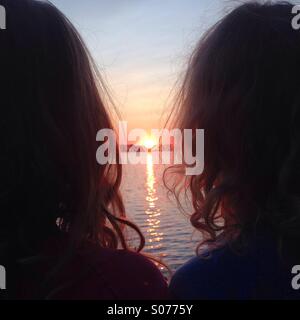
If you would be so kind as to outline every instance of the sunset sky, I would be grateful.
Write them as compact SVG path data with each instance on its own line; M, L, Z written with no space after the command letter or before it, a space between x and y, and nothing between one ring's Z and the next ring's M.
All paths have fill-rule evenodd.
M176 81L184 69L186 61L196 42L204 31L221 17L227 9L235 5L236 1L218 0L83 0L53 0L52 2L67 15L81 33L98 65L99 69L112 91L114 99L123 119L128 121L130 128L143 128L147 130L154 128L160 128L163 123L162 115L171 101L169 97Z

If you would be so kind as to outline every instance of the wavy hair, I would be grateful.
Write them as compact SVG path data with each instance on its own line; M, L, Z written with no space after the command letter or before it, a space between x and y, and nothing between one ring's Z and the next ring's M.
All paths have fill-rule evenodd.
M171 116L172 126L183 129L193 129L200 128L205 130L204 156L205 164L202 174L180 179L172 186L168 185L178 200L182 190L190 191L194 210L190 218L191 224L203 233L204 239L197 248L198 252L205 244L215 248L225 243L234 243L241 248L248 240L248 236L260 230L272 230L281 245L287 240L290 245L299 243L300 235L300 101L300 32L292 28L292 4L285 2L273 4L269 3L250 2L237 7L212 27L199 42L190 60L188 68Z
M115 112L107 91L92 59L82 39L72 24L57 8L47 1L23 0L1 0L0 4L5 7L7 16L7 29L0 32L0 68L1 72L0 85L1 98L0 119L0 212L1 216L0 233L0 253L1 261L12 261L37 254L42 244L53 236L60 234L68 234L70 247L76 248L84 241L92 241L102 247L115 249L119 248L132 249L124 235L124 227L128 226L137 232L140 240L136 251L143 249L145 240L138 227L126 219L124 207L119 190L122 173L121 165L98 165L96 159L97 146L96 135L101 128L113 128L111 120Z

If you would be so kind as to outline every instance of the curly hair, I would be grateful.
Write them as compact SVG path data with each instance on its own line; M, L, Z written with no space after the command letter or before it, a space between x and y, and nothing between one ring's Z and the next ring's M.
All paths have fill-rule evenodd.
M202 174L185 178L185 183L177 179L177 183L170 187L178 199L182 189L188 190L191 194L194 211L190 218L192 225L203 233L204 239L198 247L198 251L205 244L214 247L226 243L234 243L242 248L250 235L259 230L270 229L281 244L287 240L289 245L300 240L300 87L300 32L292 28L292 4L285 2L275 4L271 3L248 2L236 8L216 24L204 35L190 59L189 66L172 112L172 126L179 128L204 129L205 134L204 153L205 164Z

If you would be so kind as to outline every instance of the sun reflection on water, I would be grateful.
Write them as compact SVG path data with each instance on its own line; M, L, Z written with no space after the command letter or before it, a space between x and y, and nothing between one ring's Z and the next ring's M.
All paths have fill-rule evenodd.
M159 218L161 214L161 209L157 206L158 197L156 187L156 179L154 171L153 160L151 152L147 153L147 166L146 171L147 175L146 186L147 192L146 201L148 206L145 212L147 216L147 230L148 238L147 236L148 241L146 250L155 252L158 249L162 247L162 243L164 234L160 229L160 220ZM164 256L163 254L160 256Z

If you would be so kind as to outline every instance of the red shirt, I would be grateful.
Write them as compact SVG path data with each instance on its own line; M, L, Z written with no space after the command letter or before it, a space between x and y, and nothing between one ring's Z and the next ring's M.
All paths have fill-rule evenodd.
M122 250L105 249L93 244L87 244L68 260L51 279L43 290L42 298L53 299L85 299L114 300L118 299L131 300L150 300L155 299L159 300L168 298L167 282L158 269L149 259L138 253ZM55 263L48 258L37 263L29 264L28 266L20 277L18 295L20 299L30 299L41 298L40 293L41 283L53 269L57 263L58 259L54 259ZM55 241L45 252L46 257L61 251L61 243Z

